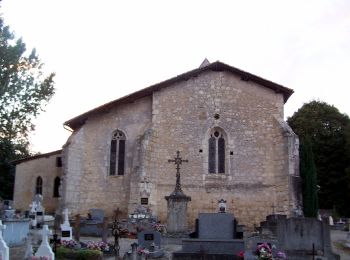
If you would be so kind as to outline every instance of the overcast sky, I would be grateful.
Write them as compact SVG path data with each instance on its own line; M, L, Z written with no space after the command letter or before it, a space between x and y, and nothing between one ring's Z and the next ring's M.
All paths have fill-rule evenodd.
M112 100L198 67L206 57L212 62L218 60L293 89L295 92L285 105L285 117L291 116L301 105L314 99L324 101L335 106L343 113L350 114L350 98L347 90L350 85L350 1L345 0L289 1L278 0L236 1L164 1L128 1L106 0L96 1L81 0L3 0L0 9L5 21L15 33L17 37L22 37L29 50L35 47L48 72L55 71L56 93L50 103L36 121L36 129L31 138L33 151L42 153L60 149L70 134L63 126L64 122L80 114Z

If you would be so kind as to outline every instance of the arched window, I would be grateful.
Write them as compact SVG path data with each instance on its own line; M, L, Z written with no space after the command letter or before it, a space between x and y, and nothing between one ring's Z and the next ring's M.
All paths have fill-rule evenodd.
M39 175L36 180L36 185L35 190L36 194L38 194L42 195L42 188L43 182L41 177Z
M225 172L225 137L223 133L220 129L214 129L211 133L208 142L208 172L211 173L217 173L224 174Z
M124 175L125 167L125 144L126 138L124 133L118 130L113 134L113 136L111 141L110 150L110 165L109 174L112 175Z
M59 190L61 182L60 177L57 176L54 180L54 184L53 197L60 197Z

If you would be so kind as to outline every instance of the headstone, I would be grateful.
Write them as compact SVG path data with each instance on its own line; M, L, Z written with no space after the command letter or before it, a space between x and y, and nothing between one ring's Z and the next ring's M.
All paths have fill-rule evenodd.
M329 224L330 226L334 226L334 221L332 217L333 216L329 216Z
M61 224L61 240L63 241L72 240L72 227L70 225L68 217L68 210L66 207L63 212L64 218L64 222L65 223Z
M42 205L43 198L42 195L38 194L36 194L34 198L34 201L36 205L36 212L35 217L37 226L40 226L44 224L44 218L45 210L43 206Z
M235 231L234 222L234 218L232 214L226 213L200 213L198 217L198 238L205 239L233 239Z
M143 248L147 248L149 249L152 244L153 244L159 247L161 246L161 235L159 232L155 231L142 231L137 234L138 241L138 245Z
M4 240L2 235L3 231L6 227L7 226L3 225L1 219L0 221L0 259L3 260L9 260L9 248Z
M52 260L56 259L55 258L55 256L49 244L48 240L48 236L52 234L53 233L49 230L47 225L43 225L42 234L42 242L37 251L35 254L35 256L43 257L47 257Z
M91 219L97 222L102 223L104 219L104 210L102 209L90 209Z

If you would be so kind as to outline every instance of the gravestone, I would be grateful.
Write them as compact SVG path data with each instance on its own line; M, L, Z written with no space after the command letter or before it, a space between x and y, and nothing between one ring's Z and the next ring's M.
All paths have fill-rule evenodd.
M105 214L103 209L90 209L88 215L90 216L86 219L87 218L81 218L80 223L80 233L81 235L94 236L102 236L103 230L103 223Z
M198 219L198 237L204 239L231 239L235 238L234 236L235 232L234 219L233 215L228 213L222 214L224 213L200 213Z
M3 238L2 234L4 229L6 229L6 226L2 224L2 222L0 219L0 259L5 260L9 260L9 248Z
M161 235L159 232L155 231L142 231L144 232L139 232L137 236L138 238L138 245L140 249L141 250L145 249L149 251L148 257L151 258L158 258L163 256L164 255L164 251L161 247Z
M36 205L36 210L35 217L37 226L39 226L39 227L44 224L44 218L45 210L43 206L42 205L43 198L42 195L38 194L36 194L34 198L34 201Z
M155 231L142 231L137 234L138 242L139 247L148 248L153 244L159 247L161 246L161 235L159 232Z
M64 241L72 240L72 227L70 225L68 217L68 210L66 207L63 212L64 218L64 222L65 223L61 224L61 240Z
M241 239L236 239L236 234L235 230L236 222L233 215L229 213L200 213L198 218L197 231L197 238L185 239L182 240L182 251L174 252L173 255L174 259L196 259L203 255L208 256L208 259L231 259L232 255L237 255L239 252L244 250L244 241Z
M56 259L55 258L55 256L49 244L48 240L48 236L52 234L53 233L49 230L47 225L43 225L42 232L42 241L36 253L35 254L36 257L47 257L52 260Z

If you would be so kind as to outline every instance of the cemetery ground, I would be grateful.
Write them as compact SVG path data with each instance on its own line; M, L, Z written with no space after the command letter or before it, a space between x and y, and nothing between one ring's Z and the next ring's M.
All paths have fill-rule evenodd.
M162 240L162 245L166 254L161 258L157 258L161 260L164 259L171 259L172 252L177 251L181 249L181 238L173 238L164 237ZM119 241L120 249L119 254L121 260L125 253L131 250L131 244L135 242L137 243L137 238L134 239L130 238L120 238ZM25 253L26 249L26 245L22 245L24 246L10 247L10 260L23 260ZM95 237L81 236L80 239L81 242L96 241L96 242L101 241L101 237ZM29 232L31 232L33 236L40 236L41 229L33 229ZM104 260L112 260L117 259L113 256L104 256ZM114 237L110 236L108 239L108 243L113 244L114 242Z
M350 260L350 249L345 248L343 245L346 240L348 232L339 230L331 230L331 237L333 252L340 255L341 260ZM162 260L165 259L172 259L172 252L179 251L181 248L181 238L171 238L163 237L162 240L163 246L165 253L164 257L158 259ZM26 247L25 245L18 247L10 247L10 260L23 260L25 252ZM138 239L122 238L120 240L120 256L122 257L127 251L131 250L131 244L138 241L136 240ZM86 237L82 236L80 240L83 242L90 241L101 241L101 237ZM113 260L116 258L113 256L107 256L103 258L106 260ZM113 236L108 237L108 242L113 243ZM31 232L38 232L41 230L31 230Z

